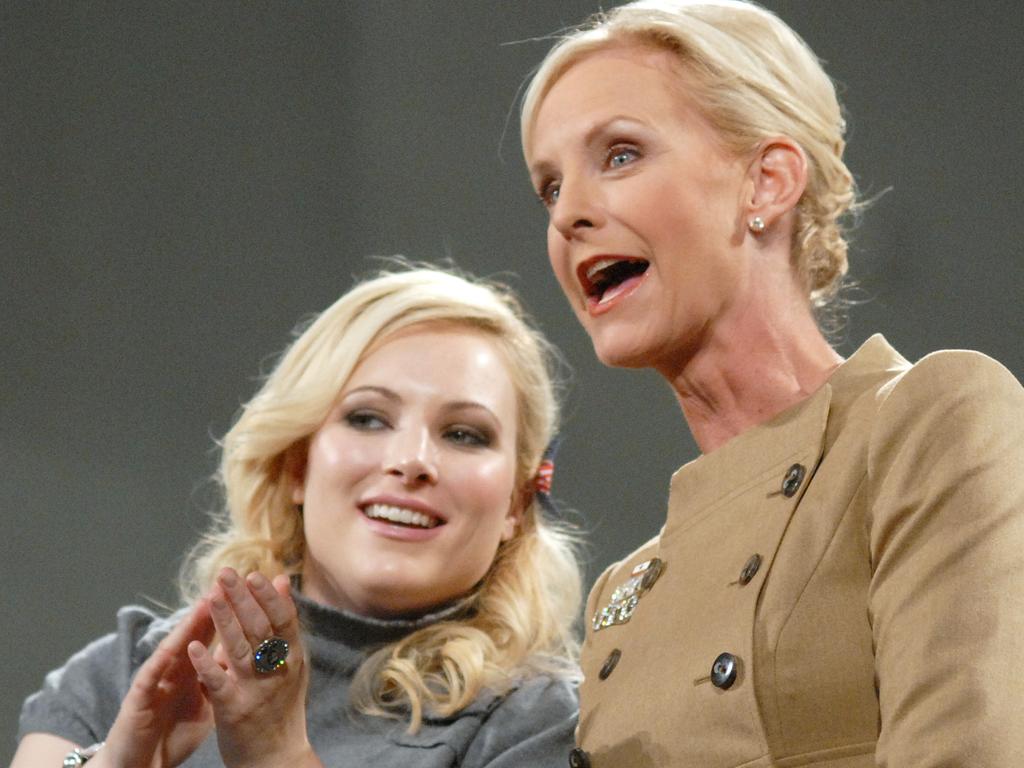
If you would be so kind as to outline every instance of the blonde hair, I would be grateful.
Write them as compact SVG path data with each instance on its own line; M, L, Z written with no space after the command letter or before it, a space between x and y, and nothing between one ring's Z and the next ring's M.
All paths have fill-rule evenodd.
M557 79L575 62L600 49L639 44L672 51L688 77L686 85L695 105L717 130L725 145L739 156L752 152L762 140L782 134L797 142L808 158L808 184L797 206L792 245L792 261L813 306L822 307L835 295L848 268L843 216L857 205L854 179L843 161L845 124L833 84L813 52L795 32L771 12L743 0L640 0L592 17L586 24L562 38L544 59L525 92L521 116L521 132L524 151L529 147L531 132L542 101Z
M423 324L445 324L488 335L506 357L507 368L517 394L517 488L528 489L559 421L554 379L555 351L529 322L517 299L505 288L437 269L420 267L385 273L356 285L307 326L285 352L223 440L221 468L217 476L226 500L213 529L195 548L186 563L181 580L182 594L189 602L211 585L221 567L231 566L243 574L257 570L268 576L301 573L304 553L303 521L291 502L296 462L330 411L349 376L367 351L401 329ZM537 672L574 677L577 641L572 628L580 606L581 580L574 533L567 525L551 520L530 493L516 536L499 547L495 560L459 618L422 628L368 658L351 687L354 706L368 714L410 717L410 730L417 730L424 715L448 716L464 708L485 688L502 691L521 675Z

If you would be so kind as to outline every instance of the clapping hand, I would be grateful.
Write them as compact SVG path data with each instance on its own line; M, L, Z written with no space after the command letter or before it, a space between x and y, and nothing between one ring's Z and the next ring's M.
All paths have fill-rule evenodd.
M209 611L220 639L218 649L213 653L201 639L188 643L187 652L213 712L220 754L227 768L261 768L265 766L322 766L309 743L306 730L305 701L308 679L297 615L287 576L278 576L271 582L259 573L251 573L243 580L233 569L224 568L209 596ZM254 657L258 648L272 653L283 648L281 640L288 644L286 660L279 667L265 662L258 668Z
M150 658L140 667L122 704L117 717L107 737L105 746L90 763L98 768L105 766L140 768L171 768L185 761L207 736L213 726L212 710L196 678L195 672L186 653L186 647L193 642L203 645L212 642L214 631L209 602L203 599L160 643Z

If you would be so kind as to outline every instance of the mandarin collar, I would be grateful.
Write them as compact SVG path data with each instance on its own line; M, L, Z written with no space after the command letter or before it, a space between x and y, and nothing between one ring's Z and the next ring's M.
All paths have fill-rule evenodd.
M867 381L887 376L909 365L888 343L881 334L875 334L863 343L849 358L839 365L826 382L810 395L766 422L746 430L710 453L700 455L677 470L671 479L668 527L685 526L690 518L701 510L738 491L767 473L771 473L794 462L816 464L825 446L825 434L830 422L848 409L850 404L864 389Z

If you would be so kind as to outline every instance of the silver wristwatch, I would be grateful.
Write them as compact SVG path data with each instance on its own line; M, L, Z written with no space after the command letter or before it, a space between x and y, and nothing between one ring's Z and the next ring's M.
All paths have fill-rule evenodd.
M100 742L84 748L74 748L63 760L62 768L78 768L83 765L97 753L104 743Z

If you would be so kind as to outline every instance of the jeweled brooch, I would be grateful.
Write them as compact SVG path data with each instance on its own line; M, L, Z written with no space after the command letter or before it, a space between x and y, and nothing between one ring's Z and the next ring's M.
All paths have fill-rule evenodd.
M595 632L608 627L628 622L638 606L640 600L652 587L665 570L665 563L659 558L653 558L636 565L632 570L629 578L615 588L607 605L597 610L592 618L592 625Z

